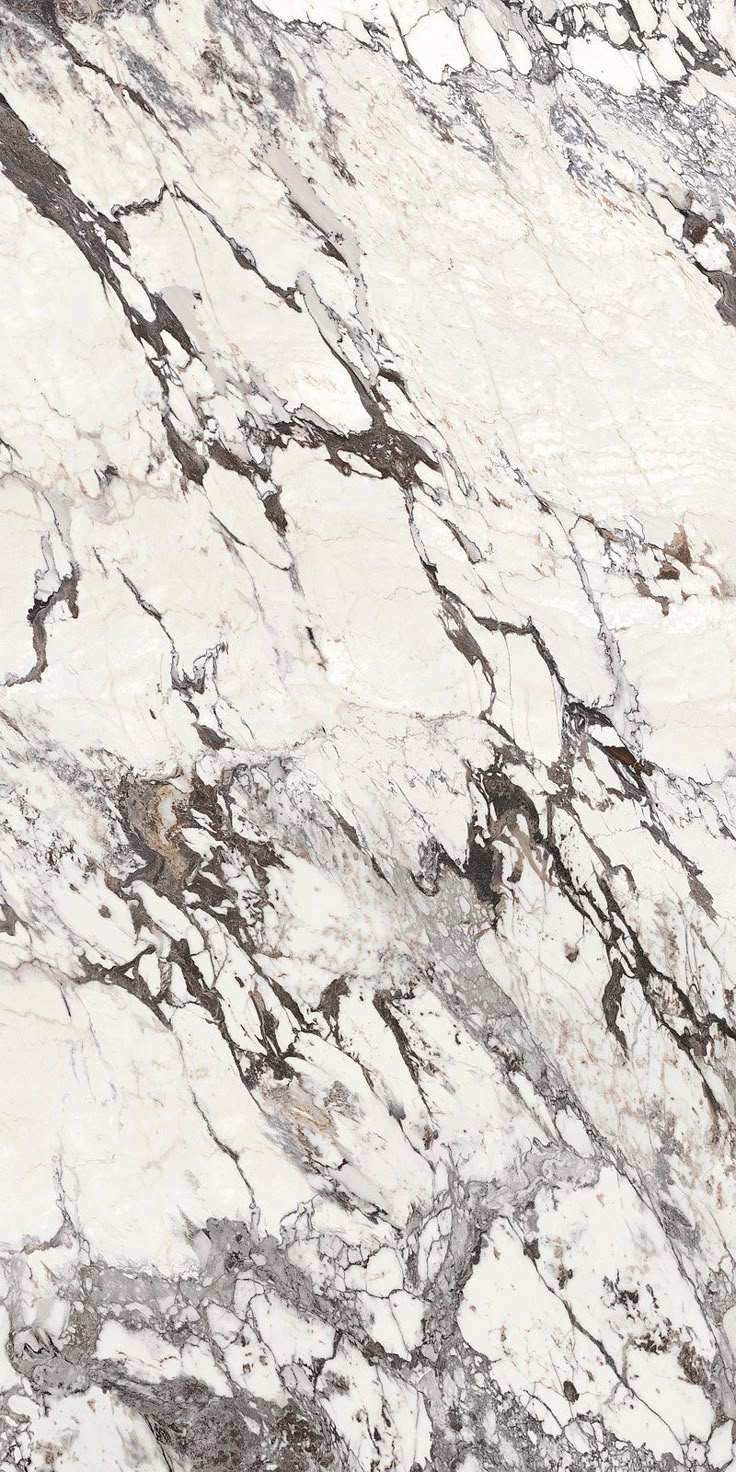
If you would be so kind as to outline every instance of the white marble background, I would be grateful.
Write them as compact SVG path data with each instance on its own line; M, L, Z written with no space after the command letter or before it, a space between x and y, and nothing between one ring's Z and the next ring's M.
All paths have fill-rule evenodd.
M0 1472L573 1472L736 1467L735 663L736 20L729 0L583 4L434 0L3 0L0 4L0 559Z

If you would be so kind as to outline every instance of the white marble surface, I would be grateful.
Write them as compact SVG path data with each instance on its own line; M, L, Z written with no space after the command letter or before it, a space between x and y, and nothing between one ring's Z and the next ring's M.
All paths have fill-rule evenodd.
M0 467L0 1472L571 1472L736 1467L735 839L736 20L731 0L620 0L601 4L483 0L2 0L0 7Z

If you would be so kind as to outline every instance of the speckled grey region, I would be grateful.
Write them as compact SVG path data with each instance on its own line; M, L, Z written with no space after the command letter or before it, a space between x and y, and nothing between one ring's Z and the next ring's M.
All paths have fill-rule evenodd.
M729 0L0 0L0 991L0 1472L664 1472L736 1469L736 533L734 489L736 402L736 14Z

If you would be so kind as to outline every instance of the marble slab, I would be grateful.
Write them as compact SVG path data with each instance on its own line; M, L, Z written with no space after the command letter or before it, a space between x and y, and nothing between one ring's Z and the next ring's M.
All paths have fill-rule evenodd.
M0 1322L0 1472L663 1472L736 1468L736 12L725 0L0 0Z

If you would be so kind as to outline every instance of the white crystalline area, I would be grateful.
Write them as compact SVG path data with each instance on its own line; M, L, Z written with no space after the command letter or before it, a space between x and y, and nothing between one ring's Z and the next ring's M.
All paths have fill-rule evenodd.
M686 81L688 106L698 101L706 79L697 77L691 89L688 80L695 60L707 47L698 29L701 20L689 0L682 6L673 0L657 9L649 0L637 0L630 8L612 4L593 6L556 5L550 0L508 8L492 0L483 7L472 4L447 7L424 0L405 0L391 7L379 0L346 8L325 0L261 0L261 8L285 20L303 20L345 30L366 44L372 44L377 33L383 37L392 56L408 55L431 84L443 83L473 62L484 71L509 70L526 76L531 69L530 41L553 53L555 70L569 70L624 96L634 96L642 87L655 94L666 83ZM736 59L734 22L729 6L713 4L709 18L711 33L730 59ZM633 32L626 14L632 11L636 22Z
M736 1281L734 764L736 258L734 25L730 7L675 0L593 4L430 0L58 0L54 7L0 0L0 308L8 345L0 372L0 1472L518 1472L735 1472Z
M680 1456L680 1447L693 1433L700 1442L707 1441L714 1424L708 1399L689 1373L694 1363L711 1361L714 1345L694 1296L686 1290L662 1233L656 1230L633 1191L606 1169L593 1186L557 1199L544 1192L539 1215L539 1256L535 1262L508 1221L499 1217L464 1292L458 1322L462 1335L471 1345L493 1361L500 1384L520 1395L552 1431L580 1416L597 1415L616 1437L659 1455ZM641 1346L659 1333L663 1321L673 1326L672 1344L662 1343L656 1356Z

